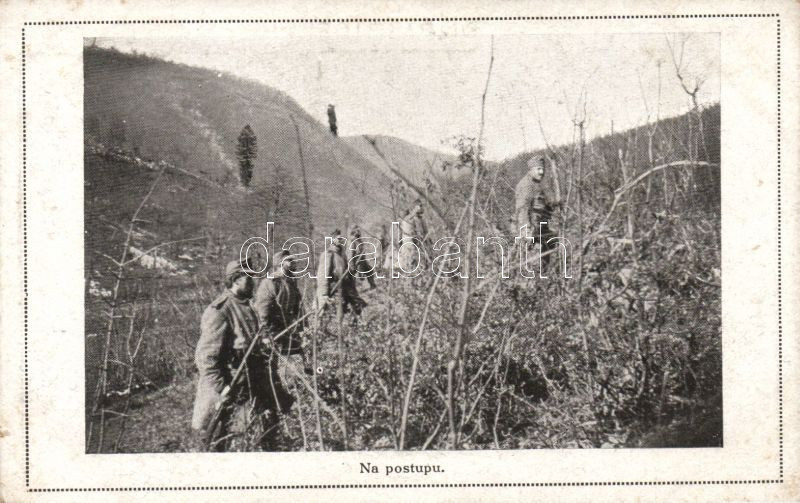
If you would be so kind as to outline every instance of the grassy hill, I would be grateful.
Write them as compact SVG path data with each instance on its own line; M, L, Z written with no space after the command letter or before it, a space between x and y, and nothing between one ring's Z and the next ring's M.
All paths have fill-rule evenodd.
M313 221L319 234L348 221L376 222L389 215L376 196L386 192L389 182L385 174L344 142L335 138L287 95L266 86L214 71L181 65L139 55L126 54L113 50L88 47L84 50L86 135L105 145L110 145L134 152L143 159L164 160L226 187L235 188L238 184L235 150L236 140L243 126L249 123L258 138L258 156L255 162L252 186L272 186L277 175L290 180L293 188L302 193L302 160L308 180Z
M113 324L108 355L115 362L126 361L129 356L124 323L149 324L149 336L142 344L134 386L158 385L192 372L191 354L197 335L197 319L205 305L218 294L222 265L238 256L240 244L249 236L265 236L265 222L274 220L276 240L308 234L309 222L303 185L303 170L307 177L315 241L332 229L356 222L366 226L386 222L392 215L390 200L395 176L362 155L345 140L335 138L285 93L227 74L89 46L84 51L85 107L84 191L87 414L96 400L95 394L108 330L108 306L113 304L124 321ZM235 145L243 125L249 124L259 140L252 183L246 189L239 184ZM127 368L118 363L109 369L107 392L118 393L126 388ZM133 260L133 249L144 251L159 246L152 260L163 260L170 268L148 267L145 260ZM111 297L118 271L114 262L124 255L128 261L116 299ZM131 218L152 187L150 197L139 213L127 252L124 246ZM414 168L396 148L390 152L400 169ZM414 152L421 151L406 143L402 144Z

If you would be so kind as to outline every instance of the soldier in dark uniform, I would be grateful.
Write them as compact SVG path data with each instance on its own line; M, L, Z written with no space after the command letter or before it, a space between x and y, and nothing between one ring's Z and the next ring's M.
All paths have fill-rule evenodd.
M327 108L327 113L329 124L330 130L334 137L338 136L338 131L336 115L334 105L329 104Z
M225 291L206 308L201 319L201 333L195 352L195 361L198 371L198 382L191 426L210 442L208 449L218 451L230 450L238 442L242 442L251 425L256 424L261 428L255 442L263 449L269 449L271 445L271 431L277 421L277 411L290 409L293 399L276 380L278 364L265 357L264 352L257 348L250 353L236 386L229 392L232 379L254 337L258 335L258 318L250 303L254 282L250 274L255 274L236 260L227 264L225 271ZM210 425L218 407L223 407L218 424ZM276 388L283 392L276 393Z
M255 295L254 308L258 317L263 337L275 337L292 324L303 315L300 291L298 287L292 260L292 256L288 250L280 250L273 255L273 270L269 277L262 280ZM300 334L304 327L299 324L280 337L275 343L285 355L302 353Z
M551 196L548 190L542 182L545 174L545 158L541 156L535 156L528 161L529 170L518 183L515 189L515 211L517 230L524 229L526 236L534 238L534 243L540 243L541 254L556 248L555 242L550 240L556 236L551 227L552 214L555 208L559 207L561 203ZM545 266L551 257L547 255L542 258L542 262Z

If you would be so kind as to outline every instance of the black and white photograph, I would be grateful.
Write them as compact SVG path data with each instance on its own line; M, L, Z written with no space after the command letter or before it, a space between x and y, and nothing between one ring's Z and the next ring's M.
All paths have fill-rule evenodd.
M281 37L213 39L85 38L84 47L85 412L87 453L238 451L519 449L722 446L719 36L712 33L588 35Z
M83 38L84 102L85 453L392 450L473 450L722 447L720 34L676 33L268 37L256 38Z
M0 410L0 501L409 501L556 501L637 502L796 501L800 496L799 403L800 263L800 98L800 5L790 0L719 2L482 2L459 0L358 3L339 1L192 2L8 0L0 3Z

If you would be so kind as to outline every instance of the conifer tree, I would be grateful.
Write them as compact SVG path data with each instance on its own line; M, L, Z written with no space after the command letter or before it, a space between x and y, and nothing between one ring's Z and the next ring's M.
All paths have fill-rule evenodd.
M245 187L248 187L253 175L253 162L257 156L257 139L249 124L242 129L238 138L236 154L239 162L239 176L241 184Z

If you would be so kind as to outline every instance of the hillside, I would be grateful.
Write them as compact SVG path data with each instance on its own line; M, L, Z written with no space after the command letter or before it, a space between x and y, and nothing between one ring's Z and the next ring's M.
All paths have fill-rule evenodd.
M588 204L602 206L608 203L613 191L622 181L622 173L619 167L619 155L623 155L634 177L653 166L689 158L687 150L691 147L697 160L710 162L716 166L706 169L699 169L694 175L691 192L677 195L685 208L696 205L719 211L720 193L720 105L716 103L704 108L701 113L704 132L701 138L694 137L687 121L691 119L692 113L662 119L655 123L641 126L588 140L585 149L584 161L587 167L585 174L586 189L590 196ZM556 161L559 182L565 193L569 183L569 169L575 169L573 160L576 154L574 145L554 146L549 156ZM527 170L527 161L533 155L548 155L545 149L532 152L523 152L503 162L501 166L501 175L512 186ZM660 183L655 186L648 185L651 199L655 198L655 192L663 191L664 183ZM658 177L672 180L673 173L664 173ZM652 150L652 165L648 152ZM649 133L653 135L649 146ZM553 184L552 176L547 182Z
M389 211L375 199L388 190L389 180L384 173L347 144L331 136L325 127L311 117L288 96L269 87L217 72L167 62L145 56L125 54L112 50L87 47L84 51L85 86L85 134L99 142L131 151L141 158L166 161L224 186L234 188L238 185L235 149L237 137L244 125L249 124L258 138L258 154L254 169L253 186L270 186L277 175L291 181L294 188L302 194L302 168L304 164L309 186L312 217L318 234L353 221L369 224L387 218ZM298 149L298 134L302 150Z

